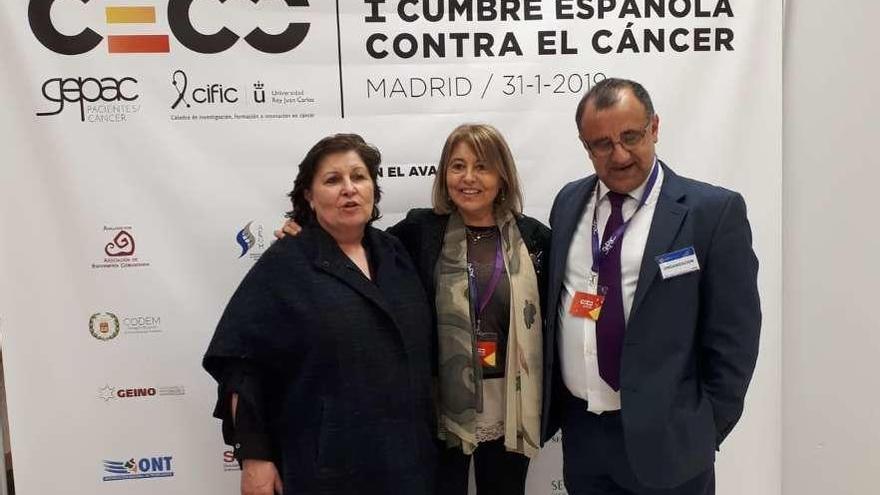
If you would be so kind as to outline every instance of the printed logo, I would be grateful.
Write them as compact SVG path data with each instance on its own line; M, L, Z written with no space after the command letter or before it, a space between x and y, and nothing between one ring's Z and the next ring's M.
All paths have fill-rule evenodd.
M564 483L564 479L554 479L550 481L551 495L567 495L568 493Z
M151 478L170 477L174 476L174 472L172 468L172 456L156 456L137 459L133 457L126 460L103 460L103 468L104 472L103 481L112 481Z
M100 262L92 263L91 268L96 269L150 267L150 262L136 256L136 245L135 238L132 232L133 228L130 226L104 226L102 230L110 236L104 246L103 253L105 256Z
M265 247L265 240L263 236L263 227L260 223L256 227L256 236L251 228L253 221L249 221L236 235L236 241L242 251L238 257L239 259L249 254L252 259L257 260L262 254Z
M140 96L136 91L137 80L131 77L116 78L112 77L56 77L45 80L41 89L43 98L55 106L45 111L36 112L36 115L42 117L58 115L64 111L68 102L79 108L81 122L100 123L118 123L127 121L128 117L139 112L142 106L136 102Z
M191 92L188 91L188 78L186 73L182 70L178 69L172 75L172 84L178 94L177 98L172 105L170 109L176 109L181 102L185 104L186 108L191 108L190 100L196 104L206 104L237 103L239 100L238 93L238 89L234 87L225 87L221 84L217 83L212 83L202 86L193 88Z
M107 256L114 257L125 257L135 255L135 241L132 235L127 230L120 230L118 234L114 237L112 241L105 246L104 251Z
M106 385L98 389L97 397L106 403L120 399L153 399L158 397L177 396L185 395L185 387L181 385L150 387L115 387L105 384Z
M113 339L119 334L120 328L119 320L114 313L104 312L106 313L96 313L91 316L89 322L89 330L92 336L99 340L105 341Z
M182 69L177 69L171 74L170 84L175 93L169 93L170 117L172 121L229 120L262 120L307 119L315 117L315 110L318 106L318 99L307 94L305 90L298 88L270 87L262 80L235 83L200 80L192 76Z
M100 312L92 315L90 319L89 326L90 333L96 338L100 340L109 340L116 337L120 332L127 335L148 334L153 334L162 332L161 321L161 317L156 315L145 315L127 316L119 317L115 314L111 312Z
M223 451L222 456L223 470L227 472L232 471L240 471L241 468L238 462L234 456L234 450L228 449Z
M168 25L173 36L180 44L192 51L204 54L212 54L226 51L239 41L240 36L225 26L211 34L206 34L198 30L195 26L203 25L205 21L191 18L202 9L190 9L195 0L145 0L145 4L156 4L167 13ZM94 50L105 38L89 27L84 27L75 35L63 34L54 24L51 12L55 0L29 0L28 17L31 30L41 44L55 53L66 55L79 55ZM244 42L260 52L271 54L281 54L293 50L305 40L310 27L310 22L288 23L285 30L277 34L270 34L257 27L244 36ZM163 33L107 35L108 53L113 54L153 54L170 52L169 34ZM129 24L150 26L156 24L156 5L136 5L132 6L107 6L104 10L104 16L108 29L118 30ZM285 0L286 5L292 8L309 6L308 0ZM80 0L85 5L91 0ZM261 0L251 0L255 5ZM222 4L227 0L215 0Z

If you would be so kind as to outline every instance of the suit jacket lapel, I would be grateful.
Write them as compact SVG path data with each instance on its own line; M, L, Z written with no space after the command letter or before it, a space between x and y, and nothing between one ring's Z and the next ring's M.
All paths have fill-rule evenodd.
M360 270L340 249L333 238L321 229L316 228L314 232L317 250L314 263L320 269L334 276L377 306L395 321L390 306L377 285L369 280ZM395 276L392 274L388 274L382 271L390 269L391 261L380 259L387 254L382 252L380 248L374 245L370 253L375 261L373 279L378 280L386 280ZM369 226L364 236L371 236Z
M637 286L630 314L634 314L657 276L659 269L655 257L668 251L679 232L689 208L681 202L685 197L680 178L661 162L664 172L664 179L652 221L642 260Z
M597 177L593 175L580 182L573 191L573 196L570 206L562 206L563 210L553 228L552 233L550 269L550 294L547 311L548 319L552 317L555 322L555 312L559 303L558 298L561 290L564 277L566 263L572 240L579 221L583 214L591 193L596 185Z

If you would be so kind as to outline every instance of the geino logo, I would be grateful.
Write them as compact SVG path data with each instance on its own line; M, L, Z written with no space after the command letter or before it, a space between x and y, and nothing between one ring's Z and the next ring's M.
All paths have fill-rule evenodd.
M98 389L97 397L107 403L112 400L123 399L153 399L158 397L177 396L183 396L186 392L184 386L180 385L137 387L115 387L105 384L106 385Z
M192 51L204 54L215 54L230 49L241 37L225 26L213 33L200 32L195 26L204 22L193 21L191 7L195 0L147 0L143 3L165 3L168 22L171 33L178 42ZM53 22L51 9L56 0L29 0L28 18L31 29L35 36L46 48L63 55L77 55L86 53L94 49L103 41L105 37L86 26L77 34L67 35L58 30ZM244 41L258 51L271 54L287 53L301 44L308 34L310 23L298 22L289 24L280 34L269 34L257 26L244 36ZM167 53L171 50L168 34L154 34L107 35L108 53ZM150 25L156 23L156 5L143 5L139 6L105 6L105 17L107 25L132 24ZM288 7L309 7L308 0L284 0ZM214 0L223 5L228 0ZM81 0L84 5L92 0ZM251 0L255 5L261 0Z
M48 101L55 104L55 108L42 112L37 112L36 116L51 116L59 114L64 110L67 103L78 105L82 122L86 122L87 106L90 114L97 113L121 116L114 121L124 120L125 114L138 110L130 107L132 102L139 98L134 87L138 81L131 77L114 78L110 77L97 78L93 77L77 77L47 79L42 86L42 95Z
M89 330L92 336L99 340L106 341L115 338L119 333L120 327L118 318L115 314L106 312L92 314L89 323Z
M137 459L133 457L127 460L103 460L104 474L103 481L111 481L135 479L169 477L174 476L174 472L172 469L172 456L156 456Z

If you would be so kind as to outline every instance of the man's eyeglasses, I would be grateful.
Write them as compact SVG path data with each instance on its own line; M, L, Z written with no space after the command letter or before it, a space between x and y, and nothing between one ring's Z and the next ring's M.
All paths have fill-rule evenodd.
M604 138L589 142L582 137L581 140L585 147L589 150L591 154L597 157L603 158L612 154L617 143L619 143L625 150L630 151L641 143L653 121L650 118L645 127L640 130L630 130L622 132L617 141L608 138Z

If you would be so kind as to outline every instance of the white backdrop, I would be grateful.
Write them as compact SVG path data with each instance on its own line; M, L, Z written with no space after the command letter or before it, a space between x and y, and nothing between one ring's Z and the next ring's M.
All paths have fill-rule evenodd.
M760 282L765 317L761 355L743 420L718 457L719 494L778 494L780 462L781 3L754 0L598 1L514 1L516 18L504 19L485 2L400 1L263 1L167 0L31 0L0 6L0 93L3 97L0 242L0 315L17 492L24 495L51 493L237 493L237 477L210 412L216 388L198 364L220 312L236 285L268 243L288 204L285 197L303 153L320 137L338 131L358 131L383 151L383 226L398 220L409 207L428 205L431 175L446 134L461 121L485 121L498 127L510 141L525 186L526 213L545 221L554 195L565 182L589 173L590 165L576 137L573 115L578 96L602 76L629 77L643 82L652 93L661 121L659 153L678 173L742 191L748 203L761 267ZM562 495L558 443L552 443L530 469L529 494ZM309 24L300 43L291 35L269 46L248 34L258 26L275 36L291 24ZM473 19L423 19L449 3L474 5ZM664 6L663 12L645 10L645 4Z

